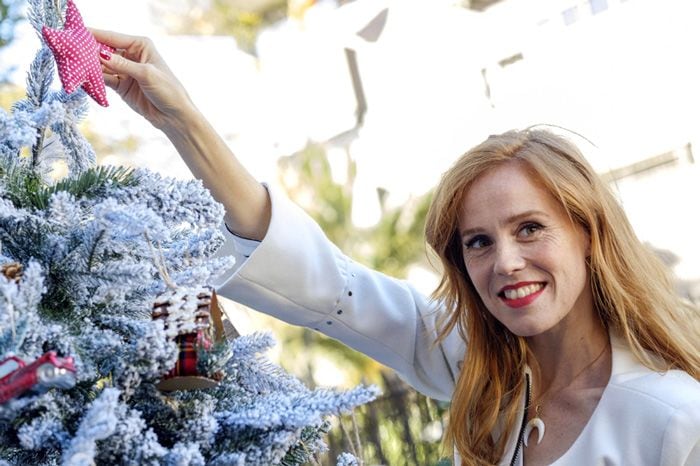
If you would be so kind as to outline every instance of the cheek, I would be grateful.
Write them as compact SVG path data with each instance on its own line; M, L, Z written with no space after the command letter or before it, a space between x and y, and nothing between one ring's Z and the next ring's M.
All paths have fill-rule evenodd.
M571 250L566 247L562 248L559 242L552 238L544 238L543 240L534 242L524 245L523 250L523 257L531 268L541 271L548 272L552 272L559 269L566 269L565 263L570 263Z
M473 287L481 298L483 299L488 288L488 283L489 275L487 269L483 263L484 262L474 258L470 258L464 257L465 268L466 268L468 279L470 280Z
M577 263L577 274L575 278L578 280L580 286L585 288L590 282L590 268L586 258L578 258Z

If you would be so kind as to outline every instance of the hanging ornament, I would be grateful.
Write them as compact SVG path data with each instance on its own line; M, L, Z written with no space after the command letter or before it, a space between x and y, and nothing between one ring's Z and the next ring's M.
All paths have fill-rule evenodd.
M200 367L200 359L205 360L208 352L212 353L216 343L220 343L229 338L234 338L240 335L231 322L226 319L214 289L208 286L196 288L184 288L177 285L170 277L160 246L156 252L147 233L144 233L147 243L152 250L155 265L167 287L166 291L157 296L153 305L152 316L153 320L162 320L167 336L176 342L179 352L175 367L157 384L157 388L163 391L188 390L211 388L217 385L223 376L222 372L213 371L205 374Z
M75 91L78 87L82 87L91 98L104 107L108 106L104 81L99 55L101 50L108 50L114 52L113 48L98 42L93 35L85 26L78 10L72 0L68 0L64 25L62 31L43 26L42 34L57 63L58 73L64 89L69 94Z
M55 351L49 351L28 365L24 360L16 356L10 356L0 361L0 405L12 399L20 397L28 393L40 394L52 388L68 389L74 386L76 381L76 370L72 357L58 357Z
M222 373L205 374L200 371L198 364L205 352L210 351L216 343L239 336L238 332L230 321L226 319L214 289L206 286L197 289L170 288L158 296L154 302L152 315L153 319L163 320L166 332L178 345L179 355L175 367L156 385L161 391L189 390L215 387L221 378Z
M18 286L22 277L23 269L22 264L15 262L8 262L0 266L0 273L7 279L14 282ZM14 307L9 302L7 312L12 332L12 340L14 343L16 336L16 328Z
M0 273L5 276L8 280L12 280L18 283L22 276L23 266L19 263L12 262L4 264L0 267Z

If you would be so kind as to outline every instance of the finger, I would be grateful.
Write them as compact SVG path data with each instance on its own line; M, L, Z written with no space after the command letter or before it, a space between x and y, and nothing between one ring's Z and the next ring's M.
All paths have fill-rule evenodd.
M117 75L113 74L103 73L104 80L106 86L116 91L118 90L118 88L120 81L120 77Z
M100 58L105 70L110 72L110 74L119 74L129 76L139 81L144 79L146 65L132 61L116 53L112 53L105 51L100 53Z
M111 56L108 58L104 58L106 54L101 54L101 66L103 74L110 74L115 75L118 73L110 66L112 57Z
M120 49L126 49L139 41L139 37L124 34L112 31L88 28L90 32L94 35L98 42Z

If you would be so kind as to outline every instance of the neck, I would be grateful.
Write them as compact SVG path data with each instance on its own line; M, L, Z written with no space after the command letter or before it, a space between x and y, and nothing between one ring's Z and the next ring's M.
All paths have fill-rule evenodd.
M530 365L533 369L536 397L552 387L556 388L568 385L579 372L596 359L609 343L609 335L599 319L595 318L579 322L574 325L565 325L536 336L528 338L528 345L536 361L531 361ZM590 370L600 365L598 360ZM605 360L605 355L600 359Z

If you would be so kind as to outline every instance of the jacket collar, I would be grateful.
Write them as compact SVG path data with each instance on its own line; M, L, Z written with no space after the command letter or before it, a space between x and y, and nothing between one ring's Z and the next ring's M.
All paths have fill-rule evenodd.
M625 340L620 336L611 331L610 336L612 359L611 375L608 384L623 382L628 376L633 377L641 371L648 370L636 357ZM524 392L518 407L517 418L518 422L511 428L503 457L499 463L499 466L509 466L518 445L518 438L521 426L520 420L523 418L527 401ZM530 380L532 380L532 370L526 365L523 376L528 375ZM498 425L497 434L503 431L503 425ZM521 461L515 464L522 464L522 459ZM522 451L519 456L522 458Z

